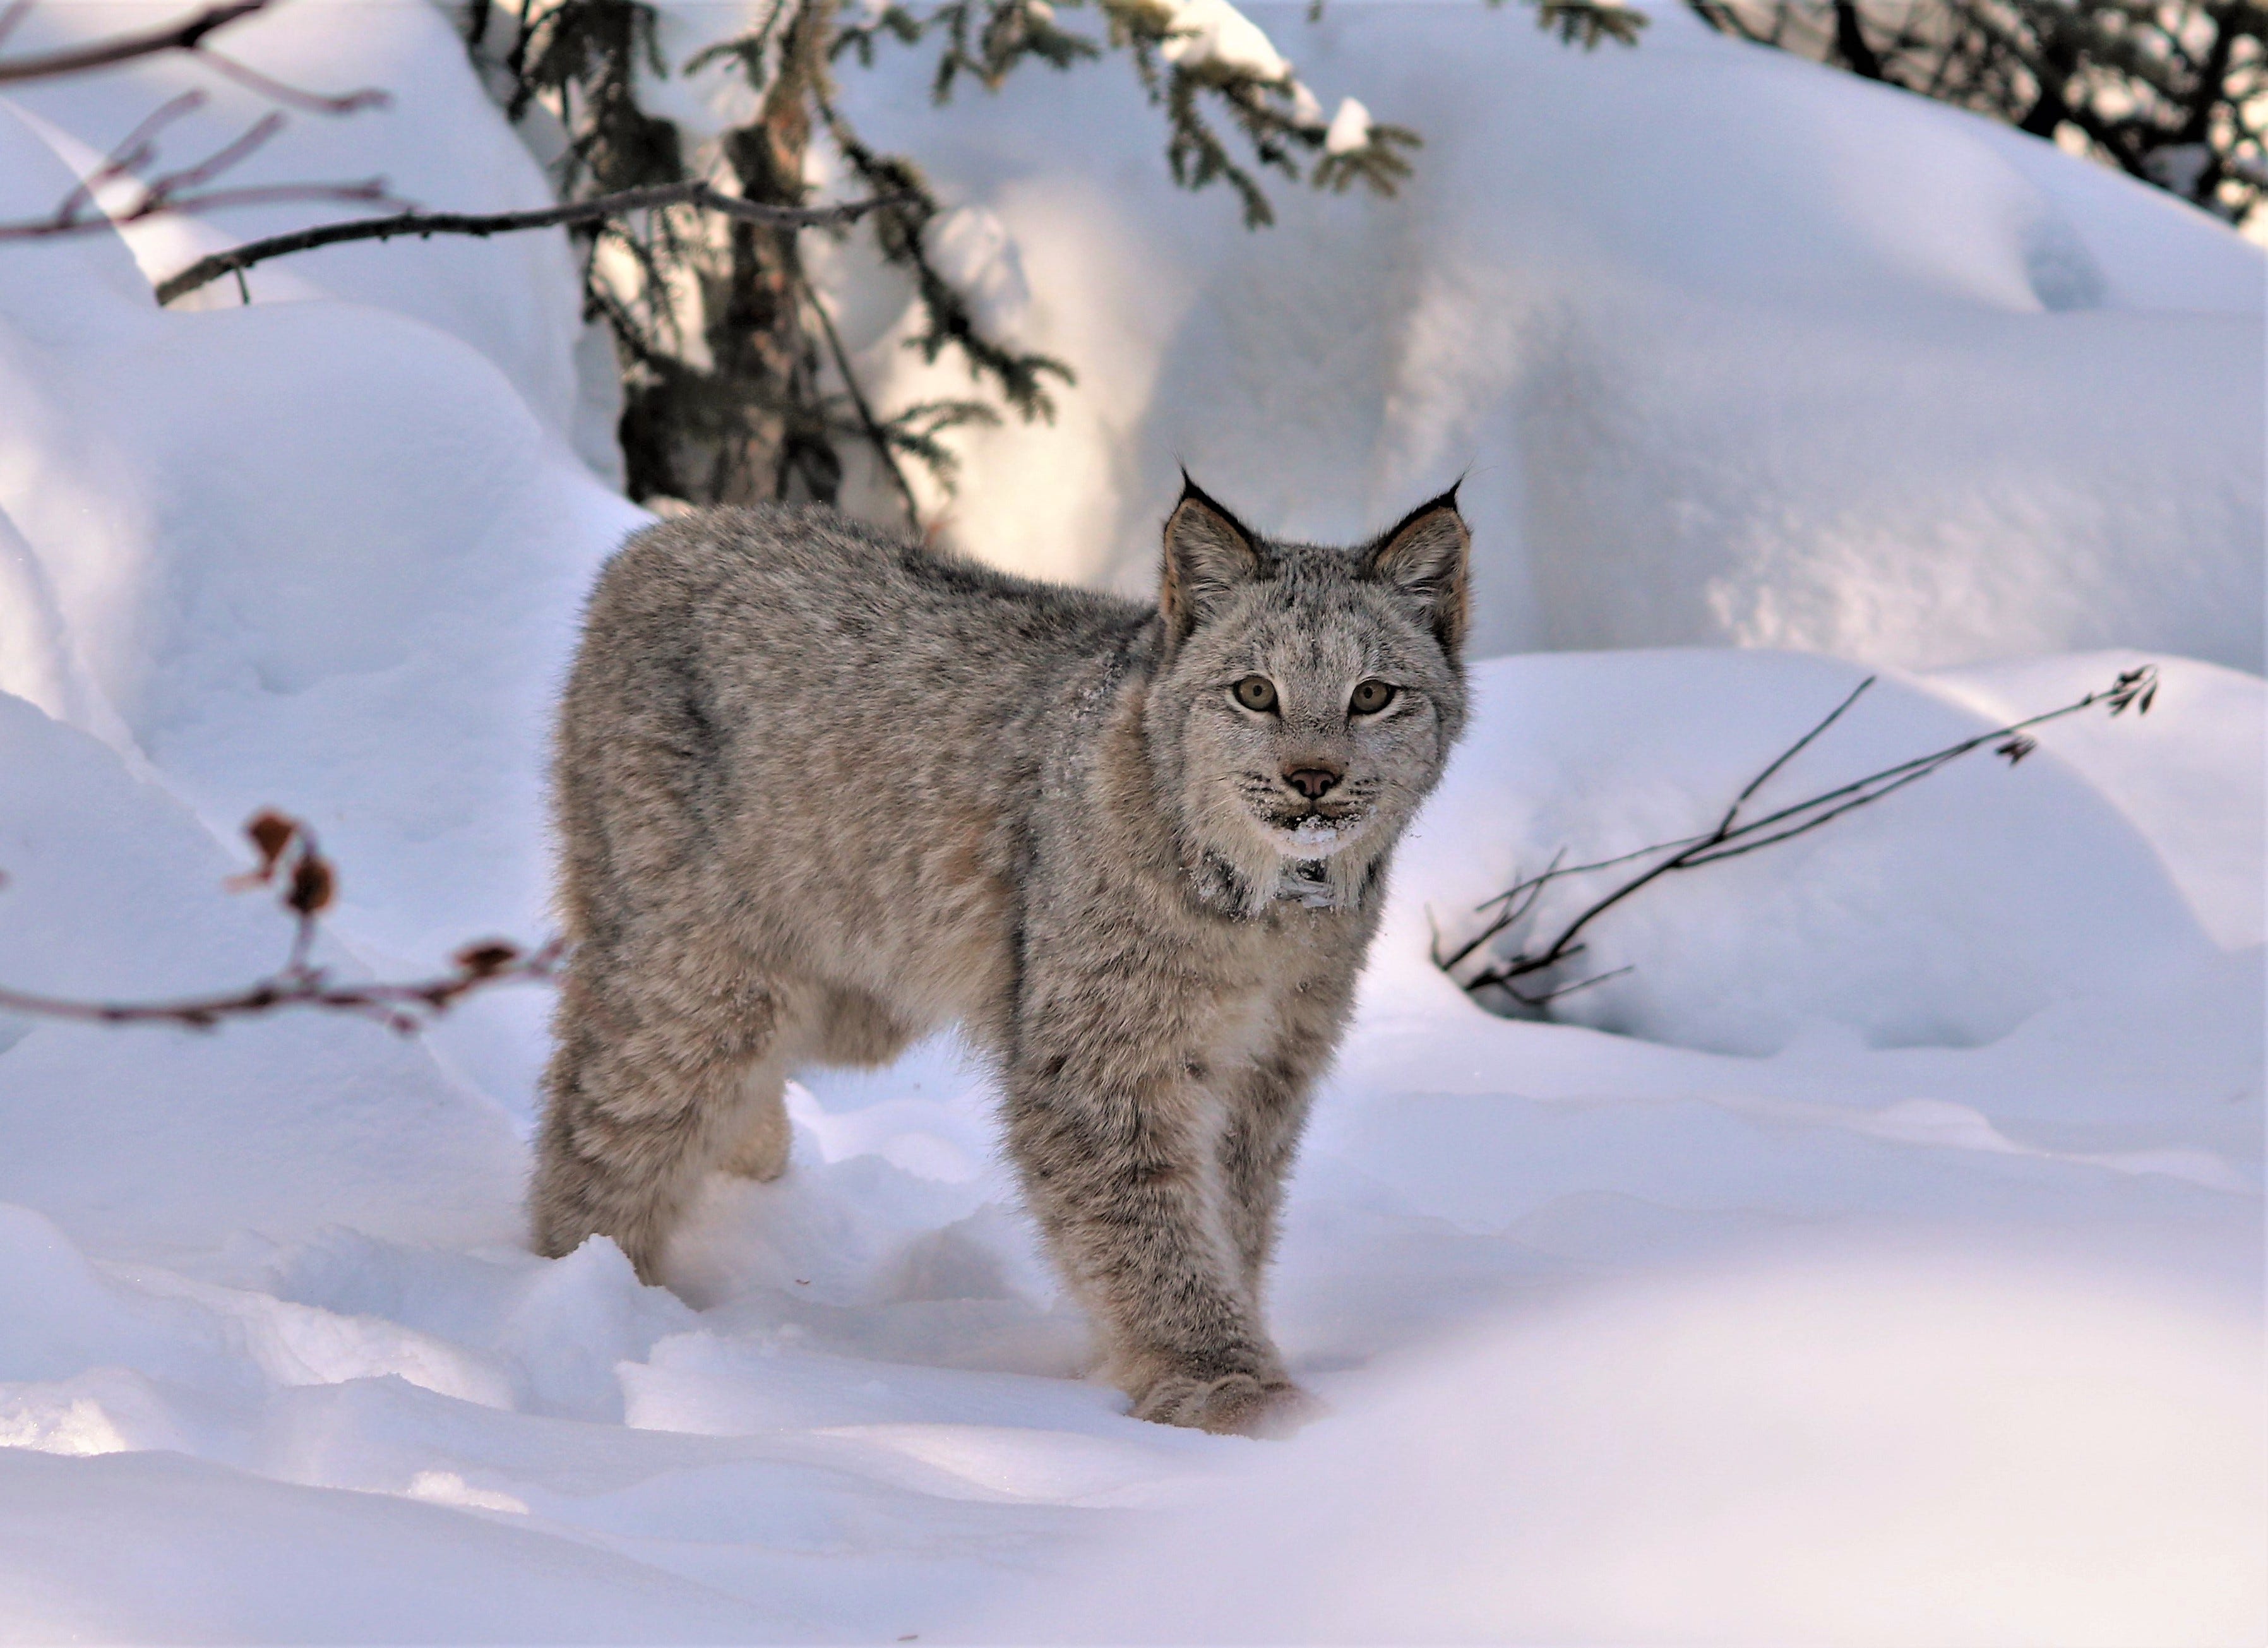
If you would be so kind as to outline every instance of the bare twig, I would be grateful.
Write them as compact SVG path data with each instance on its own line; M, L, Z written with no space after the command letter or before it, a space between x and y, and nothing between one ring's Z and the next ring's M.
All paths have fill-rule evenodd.
M917 500L892 447L889 433L880 423L865 396L832 317L808 280L803 282L805 298L815 317L854 409L863 434L887 471L907 509L909 525L918 533L922 526Z
M1745 820L1742 811L1768 782L1837 721L1875 682L1870 676L1749 780L1711 830L1581 864L1564 865L1565 850L1537 876L1524 879L1476 908L1476 914L1496 911L1477 932L1444 956L1435 936L1434 963L1454 977L1457 967L1527 918L1547 886L1568 879L1660 856L1656 863L1620 882L1580 911L1549 943L1493 960L1459 984L1470 994L1499 989L1525 1008L1540 1009L1555 998L1632 970L1628 966L1538 993L1521 991L1513 982L1545 972L1584 952L1580 935L1598 917L1660 879L1772 846L1815 830L1859 807L1871 805L1989 744L2013 766L2036 747L2028 730L2104 703L2114 717L2131 708L2144 715L2153 703L2159 677L2154 665L2121 673L2109 688L2088 693L2072 703L1987 732Z
M341 94L326 94L310 92L277 80L219 52L207 48L198 53L199 59L229 79L273 101L307 112L335 116L352 114L365 109L389 107L392 96L381 88L365 87Z
M11 0L11 4L0 11L0 43L4 43L7 38L36 5L37 0Z
M262 147L282 129L285 116L274 110L209 156L188 166L145 178L140 174L155 161L158 140L166 129L202 108L209 99L202 92L191 90L169 100L136 126L46 217L0 224L0 241L48 238L98 231L162 215L188 213L229 205L303 201L388 202L383 179L335 184L294 183L217 189L202 188ZM132 198L106 205L102 197L114 188L131 185Z
M294 182L227 189L204 188L264 146L282 129L285 118L279 109L271 110L201 162L145 178L157 160L157 140L165 129L207 107L207 93L192 89L168 100L136 127L46 217L0 224L0 241L46 238L106 230L114 224L245 204L311 201L394 204L379 179L342 183ZM180 50L275 104L334 117L388 104L389 93L372 87L332 96L293 87L212 48L206 40L214 32L269 6L274 0L228 0L165 29L112 38L69 50L0 62L0 85L33 81L103 69L157 54ZM0 40L4 40L35 8L38 0L12 0L0 14ZM129 199L105 202L107 191L132 184Z
M370 1018L401 1034L415 1033L475 991L504 982L547 980L554 975L567 953L564 941L556 938L532 952L499 938L464 945L452 958L451 972L411 982L339 982L311 959L321 914L336 897L337 875L304 821L265 810L245 827L261 860L254 870L230 881L232 888L275 886L294 926L287 959L280 968L239 989L164 1000L129 1002L79 1001L0 988L0 1013L102 1024L168 1023L200 1029L212 1029L225 1020L304 1007Z
M210 56L202 43L209 36L267 8L273 0L224 0L224 4L211 4L173 25L137 33L118 35L85 45L0 62L0 85L55 78L109 68L130 60L179 50ZM33 7L30 0L18 0L0 20L5 26L0 33L11 30Z
M158 285L157 300L163 305L226 275L279 256L345 242L439 234L479 237L587 222L673 205L690 204L733 217L778 227L812 227L848 224L880 208L900 203L898 197L880 196L813 208L777 206L748 202L696 180L629 189L556 207L487 215L407 211L389 217L333 224L250 242L199 261Z

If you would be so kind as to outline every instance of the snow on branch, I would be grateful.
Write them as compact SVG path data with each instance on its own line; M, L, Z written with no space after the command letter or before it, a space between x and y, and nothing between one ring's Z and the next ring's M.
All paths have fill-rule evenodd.
M474 992L505 982L550 979L565 956L565 941L555 938L531 952L504 939L486 939L463 946L452 958L452 971L428 979L390 982L340 982L311 960L321 914L335 901L338 876L305 822L271 810L257 813L245 828L260 859L254 869L229 881L231 890L274 886L294 925L289 952L281 967L239 989L164 1000L103 1002L62 998L0 988L0 1013L99 1024L167 1023L209 1030L226 1020L305 1007L368 1017L402 1034L415 1033Z
M2013 766L2037 747L2029 730L2105 703L2113 717L2132 707L2139 716L2150 709L2159 681L2155 666L2145 665L2120 673L2109 687L2088 693L2074 702L2003 726L1756 815L1746 811L1769 782L1842 717L1875 682L1871 675L1752 778L1708 831L1585 864L1565 865L1564 850L1543 869L1476 907L1474 914L1487 917L1479 930L1444 956L1438 931L1432 951L1433 962L1484 1006L1495 1002L1536 1012L1563 996L1632 971L1631 965L1542 990L1522 989L1517 981L1535 979L1584 953L1583 933L1598 917L1659 879L1792 840L1898 791L1989 745ZM1506 955L1495 942L1528 920L1545 888L1565 879L1640 864L1594 899L1545 942L1521 941ZM1461 975L1459 970L1477 957L1482 965Z
M451 234L477 237L600 220L670 206L689 205L733 218L781 228L843 225L880 209L902 203L900 196L879 196L819 207L790 207L748 202L697 180L628 189L556 207L487 215L405 211L388 217L333 224L254 241L202 259L161 283L155 291L158 303L166 305L222 276L275 258L325 246L360 240Z
M1414 131L1373 119L1358 101L1344 99L1330 117L1266 32L1228 0L1095 0L1106 25L1108 47L1129 50L1144 88L1168 116L1168 164L1176 182L1195 190L1224 180L1240 195L1248 226L1272 224L1275 214L1253 170L1233 151L1212 121L1222 112L1245 136L1254 163L1299 181L1301 154L1314 156L1307 180L1339 192L1359 181L1388 196L1410 169L1403 152L1419 146ZM1102 55L1102 45L1059 26L1055 8L1045 0L947 0L920 11L893 0L875 8L865 21L842 25L831 50L871 63L875 42L884 34L911 46L935 33L946 40L931 89L942 103L964 75L995 91L1019 63L1033 56L1060 69ZM1547 0L1548 4L1609 5L1613 0Z
M1165 107L1169 126L1167 160L1175 182L1195 190L1217 180L1227 182L1241 198L1248 227L1270 224L1275 215L1255 174L1236 159L1208 119L1208 107L1223 110L1242 134L1258 164L1296 181L1300 178L1300 151L1316 156L1308 177L1314 185L1342 193L1358 180L1381 195L1392 195L1411 170L1405 152L1421 145L1414 130L1373 120L1359 103L1345 99L1331 118L1266 33L1227 0L1100 0L1113 45L1130 48L1138 72L1152 99Z

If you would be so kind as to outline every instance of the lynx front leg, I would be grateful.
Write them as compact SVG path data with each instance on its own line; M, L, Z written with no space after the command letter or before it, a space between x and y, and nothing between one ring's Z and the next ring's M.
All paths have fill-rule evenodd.
M1228 1216L1244 1281L1257 1307L1275 1247L1285 1181L1291 1170L1311 1105L1314 1086L1331 1057L1351 1009L1359 946L1345 963L1279 988L1274 1006L1275 1032L1271 1044L1248 1067L1222 1140L1220 1162L1228 1196Z
M1291 1168L1308 1108L1309 1082L1306 1070L1292 1060L1278 1056L1252 1071L1221 1138L1219 1154L1229 1232L1237 1256L1241 1278L1256 1312L1264 1291L1265 1274L1276 1244L1284 1181Z
M1010 1142L1029 1203L1065 1270L1109 1341L1113 1374L1133 1400L1135 1416L1219 1431L1266 1431L1300 1400L1256 1317L1223 1213L1214 1101L1181 1070L1133 1070L1109 1057L1040 1052L1019 1059L1010 1073Z

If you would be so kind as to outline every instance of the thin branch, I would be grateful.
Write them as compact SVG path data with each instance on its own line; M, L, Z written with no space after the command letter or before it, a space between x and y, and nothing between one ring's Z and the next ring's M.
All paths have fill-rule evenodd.
M420 1029L475 991L499 983L550 980L565 955L564 941L556 939L526 955L500 940L460 950L451 972L418 982L335 983L323 968L295 962L239 990L169 1000L131 1002L88 1002L47 997L0 988L0 1013L100 1024L170 1023L199 1029L211 1029L228 1019L257 1016L299 1006L368 1017L404 1035ZM491 964L485 958L499 953L505 959Z
M60 203L51 220L54 232L65 232L78 221L82 209L98 207L97 194L113 182L129 178L155 158L157 136L167 127L203 107L209 99L202 91L190 90L167 100L126 135L94 171L89 173ZM108 219L98 217L92 222L107 223Z
M1635 964L1627 964L1604 973L1594 975L1535 994L1524 993L1502 978L1477 979L1466 987L1469 990L1479 988L1484 983L1494 985L1525 1007L1540 1011L1557 1000L1590 987L1633 972Z
M36 5L38 0L11 0L4 10L0 10L0 43L4 43Z
M218 189L191 195L157 195L146 192L130 206L107 213L58 215L49 218L0 223L0 241L52 238L93 232L161 216L186 216L242 206L290 203L391 203L385 179L373 178L347 184L295 183Z
M228 0L210 5L175 25L139 33L121 35L87 45L0 62L0 85L55 78L108 68L130 60L176 50L197 52L206 37L268 7L273 0ZM5 20L11 29L31 7L21 3L10 10Z
M1741 792L1729 809L1720 828L1728 827L1740 810L1769 780L1805 748L1836 723L1877 681L1879 677L1868 676L1861 681L1840 703L1758 774Z
M206 48L197 53L199 59L226 77L269 99L303 111L335 116L352 114L365 108L380 108L391 106L392 95L382 88L366 87L342 94L330 95L309 92L283 83L216 50Z
M203 258L158 285L157 300L163 306L225 276L275 258L337 243L447 233L477 237L596 221L636 211L687 203L735 218L786 229L849 224L872 211L899 203L902 197L880 196L821 207L803 208L762 204L722 193L706 183L689 181L633 188L552 208L487 215L409 211L389 217L339 223L257 240Z
M1471 938L1444 957L1437 936L1432 953L1435 964L1449 973L1529 916L1546 884L1664 853L1660 861L1612 887L1569 920L1549 943L1532 951L1524 945L1460 983L1469 993L1498 988L1525 1006L1538 1010L1557 997L1630 971L1628 966L1540 994L1522 993L1511 982L1557 967L1585 949L1580 936L1596 919L1658 879L1792 840L1918 782L1988 744L2014 766L2036 747L2029 730L2104 703L2114 717L2131 708L2145 715L2154 701L2159 677L2154 665L2120 673L2110 687L2087 694L2071 703L2016 721L1744 820L1742 811L1773 776L1837 722L1875 681L1869 677L1747 783L1713 829L1584 864L1563 867L1564 849L1541 874L1522 880L1478 907L1476 914L1498 906L1498 912Z
M287 960L276 970L238 989L169 999L104 1002L58 997L0 987L0 1013L104 1025L166 1023L209 1030L226 1020L303 1007L369 1018L404 1035L420 1030L474 992L506 982L549 980L555 976L568 951L564 940L555 938L530 953L505 940L490 939L462 946L453 957L450 972L409 982L339 982L310 960L322 912L335 899L338 878L304 822L271 811L257 814L246 828L261 859L256 869L231 881L232 889L280 885L282 906L294 922Z
M261 150L283 129L286 116L275 107L200 162L145 179L143 175L158 160L158 140L163 130L205 107L211 99L200 89L173 96L137 125L44 217L0 224L0 241L94 232L161 215L180 215L242 204L307 201L395 204L379 178L348 183L289 183L195 193ZM87 68L102 67L162 50L182 50L275 104L339 117L391 102L388 92L370 87L335 96L307 92L277 80L202 43L214 29L269 4L271 0L248 0L210 10L171 30L114 40L69 55L70 63ZM39 65L61 60L53 55L0 64L0 81L44 77ZM0 16L0 38L5 38L35 6L37 0L13 0ZM122 202L103 203L107 191L131 184L136 191Z
M909 526L917 534L922 530L917 500L894 452L889 434L877 418L865 395L832 317L807 279L800 281L807 305L817 318L823 336L858 416L860 430L888 472L905 504Z

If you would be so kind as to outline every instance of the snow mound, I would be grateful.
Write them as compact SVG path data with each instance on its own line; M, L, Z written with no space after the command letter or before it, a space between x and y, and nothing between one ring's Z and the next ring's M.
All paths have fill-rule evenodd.
M807 1641L806 1632L769 1611L625 1557L514 1527L502 1515L469 1511L429 1495L391 1497L294 1485L158 1451L73 1461L0 1449L0 1631L18 1641L144 1642L195 1637L281 1643L698 1643ZM107 1575L99 1588L83 1583L91 1565Z
M0 1014L0 1202L26 1201L116 1251L213 1247L238 1230L298 1238L335 1222L441 1240L508 1240L516 1232L519 1146L505 1112L444 1073L426 1048L364 1021L297 1015L218 1033L29 1021ZM230 895L221 884L239 869L176 800L129 774L110 748L0 693L0 980L19 989L114 1001L204 992L246 983L281 964L291 924L265 895ZM353 958L327 945L315 959L353 973Z
M1923 669L2014 654L2136 645L2257 671L2263 663L2263 268L2260 249L2163 195L1970 115L1709 33L1682 11L1658 6L1639 47L1572 52L1510 14L1453 4L1334 4L1312 26L1288 3L1249 8L1319 92L1347 92L1427 140L1396 202L1274 186L1277 227L1246 234L1225 189L1193 200L1166 180L1158 116L1116 65L1016 77L994 99L929 107L919 54L884 53L874 72L845 77L844 97L873 142L917 153L947 201L990 210L1013 237L1035 297L1020 340L1077 367L1057 424L975 433L948 535L972 553L1020 570L1147 589L1179 461L1260 526L1340 541L1378 529L1462 474L1480 556L1478 650L1733 644L1799 648ZM924 367L901 346L910 314L862 357L887 406L965 387L957 366ZM879 276L860 306L905 308L904 285Z
M2194 1305L1967 1253L1751 1266L1701 1280L1623 1289L1497 1332L1414 1377L1171 1531L987 1623L991 1640L1174 1643L1556 1642L2237 1643L2268 1630L2268 1529L2257 1334Z
M272 805L309 820L346 874L337 928L374 967L423 973L464 940L493 933L533 941L549 927L541 790L544 732L583 594L603 556L647 517L588 475L497 362L428 320L354 302L311 300L175 314L153 308L146 281L116 239L86 237L15 246L0 261L0 686L108 743L229 838L253 811ZM540 1003L482 1002L434 1039L459 1066L524 1108ZM70 187L70 173L13 114L0 107L0 211L33 211ZM573 289L564 269L526 288L536 304ZM421 290L431 273L412 260L404 288Z
M293 111L279 136L227 173L231 188L350 182L381 175L393 196L430 210L503 211L554 203L541 168L490 106L450 18L439 6L417 4L371 6L359 0L296 0L228 31L225 49L257 70L291 85L334 95L371 86L387 93L388 105L336 118ZM329 246L248 271L246 279L254 300L329 300L380 309L445 332L486 356L538 423L600 460L600 474L620 474L608 427L592 430L576 355L584 333L575 268L563 231L475 239L459 237ZM9 217L51 212L62 196L54 177L60 164L79 175L166 101L194 89L206 103L165 129L162 156L170 166L217 151L275 107L254 92L177 54L139 59L102 74L11 87L8 104L29 115L42 146L56 151L42 166L11 147L4 171ZM149 308L148 286L211 252L316 223L371 215L369 202L284 200L240 203L216 215L155 218L122 232L138 306ZM11 53L27 52L151 26L155 8L114 3L40 6L11 35ZM233 309L242 301L232 277L180 301L179 310ZM14 274L34 249L18 245L5 261Z
M2149 840L2110 798L2059 758L2070 725L2040 728L2041 749L2012 769L1984 750L1899 792L1778 846L1663 878L1587 927L1582 953L1524 985L1531 993L1615 973L1552 1004L1563 1020L1727 1052L1769 1053L1812 1024L1837 1026L1874 1046L1985 1043L2054 1001L2111 980L2180 970L2213 947ZM1380 942L1402 955L1427 949L1437 927L1445 953L1481 928L1483 901L1555 862L1587 864L1709 832L1749 781L1867 677L1861 666L1798 654L1699 651L1539 655L1478 666L1474 728L1396 862L1396 913ZM1742 814L1751 819L1999 725L1913 678L1883 675L1824 735L1775 775ZM2257 777L2260 752L2205 707L2184 713L2191 683L2261 709L2258 681L2176 663L2151 713L2077 728L2093 747L2117 747L2132 771L2225 771L2238 801ZM1538 949L1592 904L1663 854L1552 884L1525 922L1491 947ZM2023 712L2045 710L2109 685L2123 663L2107 656L2022 681ZM2260 878L2258 844L2228 881Z

